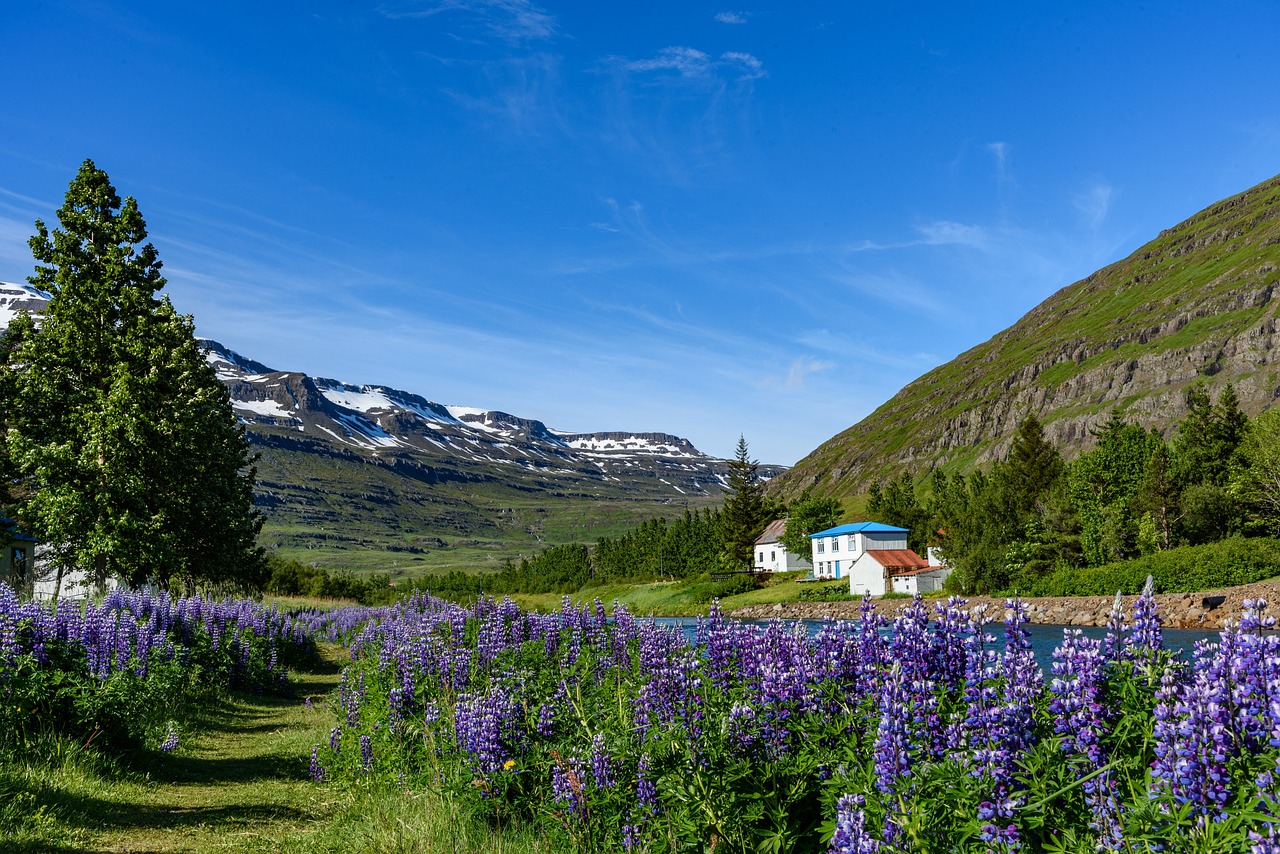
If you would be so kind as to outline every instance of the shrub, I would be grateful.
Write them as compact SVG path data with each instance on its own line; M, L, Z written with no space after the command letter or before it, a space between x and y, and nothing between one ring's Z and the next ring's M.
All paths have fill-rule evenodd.
M1157 591L1164 592L1191 592L1252 583L1280 575L1280 539L1236 537L1205 545L1180 547L1129 560L1080 569L1059 569L1035 581L1028 592L1035 596L1112 595L1118 590L1126 594L1139 594L1148 575L1152 576Z

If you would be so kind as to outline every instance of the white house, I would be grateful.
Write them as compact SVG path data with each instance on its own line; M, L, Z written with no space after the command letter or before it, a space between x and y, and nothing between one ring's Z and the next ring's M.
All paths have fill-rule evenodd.
M924 567L916 566L890 574L892 592L913 595L918 592L923 593L942 590L945 582L952 570L942 562L937 549L932 547L927 550L928 558ZM919 558L915 551L909 552Z
M833 579L848 578L851 595L860 596L868 592L879 597L887 592L924 592L940 589L950 569L926 560L908 547L906 536L909 530L875 522L862 522L838 526L810 535L815 577Z
M803 557L787 551L780 539L785 532L786 522L783 518L771 522L755 542L753 570L759 572L786 572L812 569L812 564Z

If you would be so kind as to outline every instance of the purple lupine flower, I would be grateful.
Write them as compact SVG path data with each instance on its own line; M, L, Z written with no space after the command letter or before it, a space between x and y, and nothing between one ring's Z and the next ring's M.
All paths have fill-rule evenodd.
M911 766L909 721L913 715L902 668L898 662L894 662L880 697L879 708L880 716L875 747L876 788L887 796L899 791L902 779L909 773Z
M170 725L167 730L166 739L160 746L160 750L166 753L173 752L179 745L179 735L177 730L174 726Z
M331 751L336 755L339 751L341 743L341 729L336 726L331 729L329 742Z
M748 705L738 703L733 705L730 711L727 724L727 734L732 747L739 756L748 756L759 741L759 729L755 710Z
M540 704L536 727L536 731L539 737L546 739L551 737L554 733L555 715L555 707L549 702Z
M623 850L627 852L634 851L641 841L641 830L640 826L634 823L627 822L622 825L622 838Z
M1154 582L1152 576L1148 575L1141 594L1134 604L1133 611L1133 623L1125 642L1125 656L1132 658L1149 658L1164 649L1160 618L1158 614L1158 607L1154 599Z
M470 694L460 696L455 706L455 731L458 745L469 757L475 770L481 775L492 775L502 770L515 751L523 747L524 739L519 726L520 708L515 698L506 689L496 688L487 694Z
M363 773L368 774L372 769L374 761L374 756L371 736L367 735L361 735L359 741Z
M875 854L881 850L881 844L866 831L864 810L865 800L862 795L845 794L839 800L837 807L836 829L828 850L829 854Z
M1088 776L1105 765L1109 758L1103 746L1103 739L1110 730L1110 713L1104 701L1106 654L1104 650L1105 641L1085 638L1079 629L1066 629L1063 641L1053 652L1050 711L1055 721L1055 733L1062 736L1062 749L1069 756L1077 778ZM1119 818L1120 806L1114 792L1113 773L1105 769L1100 775L1087 779L1083 785L1086 801L1092 812L1091 827L1097 835L1097 845L1102 850L1121 850L1124 842Z
M605 789L616 785L616 763L607 752L603 733L596 733L592 740L591 765L593 781L597 789Z
M566 808L571 815L580 819L586 815L586 796L583 781L584 774L579 761L574 758L565 759L554 753L556 761L551 768L553 800Z
M656 815L659 808L657 791L650 773L649 754L643 753L639 761L637 768L636 797L642 819L646 821L649 816Z
M324 782L325 778L325 771L319 759L318 752L318 745L313 745L310 762L310 774L313 781L319 783Z

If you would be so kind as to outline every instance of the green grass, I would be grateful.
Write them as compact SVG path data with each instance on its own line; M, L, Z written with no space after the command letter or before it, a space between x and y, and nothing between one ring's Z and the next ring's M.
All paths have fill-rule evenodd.
M463 814L439 792L411 791L340 790L310 781L308 765L312 744L325 742L335 717L326 697L335 689L345 651L332 646L324 650L326 663L309 673L294 673L292 698L234 695L203 707L195 718L184 722L182 744L171 754L145 752L115 761L60 738L45 737L0 760L0 849L17 854L80 851L183 852L382 852L405 851L506 852L513 854L546 850L519 828L507 828L500 834Z
M569 595L570 600L580 606L599 598L610 611L615 601L623 603L632 614L643 616L694 616L707 614L710 605L694 601L690 587L678 582L667 581L644 584L624 584L590 587ZM806 572L778 574L769 585L720 599L722 610L729 611L750 605L801 601L800 592L811 586L797 582ZM560 609L563 594L513 594L511 599L525 609L548 612Z

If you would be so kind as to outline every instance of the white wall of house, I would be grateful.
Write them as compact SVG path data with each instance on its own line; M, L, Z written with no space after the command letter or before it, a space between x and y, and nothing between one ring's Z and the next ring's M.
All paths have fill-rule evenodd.
M851 594L859 597L869 592L873 596L883 596L886 592L884 566L872 556L865 551L849 566L848 575ZM905 548L905 537L902 546L885 546L881 548Z
M812 569L812 564L807 560L786 550L780 542L764 544L755 544L755 553L754 570L762 572L787 572Z
M942 590L946 579L951 570L946 567L939 566L929 571L910 575L896 576L891 579L893 592L913 595L918 592L922 594Z
M870 571L867 566L858 567L869 549L907 549L906 532L889 532L865 531L811 538L812 562L815 577L835 579L851 577L856 568L859 575L867 575ZM872 595L884 595L883 577L878 582L879 590L872 589ZM860 596L866 589L856 591ZM863 583L875 588L869 581ZM876 562L877 571L881 566ZM851 588L855 582L851 579Z

